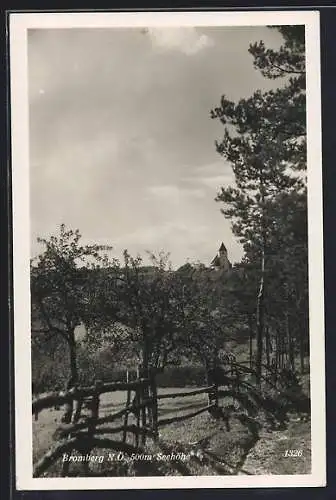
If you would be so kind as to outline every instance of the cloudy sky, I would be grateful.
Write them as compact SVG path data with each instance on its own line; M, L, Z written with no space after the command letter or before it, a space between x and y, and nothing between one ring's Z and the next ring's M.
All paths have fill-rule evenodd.
M222 93L233 100L250 95L255 89L270 89L274 82L266 80L253 67L252 58L247 51L250 42L262 40L269 46L279 46L281 39L277 31L262 27L217 27L213 28L167 28L146 30L135 28L30 30L28 38L30 125L31 219L32 256L40 250L35 237L53 234L62 222L81 231L84 242L96 242L113 245L118 256L125 247L132 253L144 254L145 250L170 251L172 263L177 266L188 260L210 263L221 241L225 241L231 262L239 261L242 255L241 247L231 234L230 223L220 214L220 204L213 201L219 188L232 182L231 168L215 151L214 143L223 133L220 123L210 119L210 109L218 104Z

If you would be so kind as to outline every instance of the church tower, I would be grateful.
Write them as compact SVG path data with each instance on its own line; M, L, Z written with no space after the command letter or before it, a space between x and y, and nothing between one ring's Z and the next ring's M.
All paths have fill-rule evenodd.
M218 270L229 271L232 267L232 266L228 258L227 250L223 242L222 242L220 246L217 254L212 261L210 265L214 269Z

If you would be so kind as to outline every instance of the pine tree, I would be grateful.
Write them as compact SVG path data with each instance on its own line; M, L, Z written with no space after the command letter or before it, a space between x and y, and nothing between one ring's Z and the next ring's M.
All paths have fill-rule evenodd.
M211 117L219 119L224 126L224 135L222 140L216 143L217 152L231 163L235 177L235 186L221 188L216 200L225 204L221 210L225 217L231 219L233 232L243 244L246 252L253 252L260 265L260 275L256 309L257 325L257 344L256 367L258 381L260 383L265 332L265 307L267 267L271 265L270 257L278 224L274 218L274 207L277 202L278 194L287 195L305 190L305 180L300 173L306 168L305 113L304 33L301 28L285 27L280 29L284 36L284 45L277 51L268 50L262 42L250 46L250 51L254 58L254 63L267 78L277 78L289 75L281 88L267 92L256 91L250 98L242 99L236 104L222 96L219 106L211 110Z

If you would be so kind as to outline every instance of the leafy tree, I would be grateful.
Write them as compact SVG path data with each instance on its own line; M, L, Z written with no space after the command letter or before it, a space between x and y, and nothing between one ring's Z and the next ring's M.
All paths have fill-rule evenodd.
M237 319L233 297L228 287L227 275L209 269L204 266L198 266L194 267L185 265L176 272L176 276L180 281L182 288L181 310L182 314L181 327L179 339L179 350L191 360L201 362L208 373L220 363L220 354L225 352L228 341L236 338L234 331L237 324Z
M84 245L80 243L81 236L78 230L67 229L62 223L58 236L54 235L48 239L38 238L38 241L44 245L45 249L31 264L32 327L33 340L41 342L47 341L55 337L61 337L68 347L69 353L70 376L69 385L77 384L78 380L78 374L75 329L82 324L89 323L94 320L98 309L96 300L90 300L93 296L93 291L99 289L96 271L101 268L107 266L109 261L107 255L101 252L108 251L110 247L98 245Z
M174 361L176 349L175 341L179 325L179 306L180 298L178 289L166 255L160 254L157 258L154 254L150 254L151 266L144 266L141 257L133 257L125 250L123 258L123 264L114 269L114 277L109 283L106 306L107 311L110 306L113 312L112 318L116 317L119 324L123 325L124 336L123 341L129 343L138 354L143 369L146 374L150 367L163 368L169 362ZM116 316L113 310L117 311Z

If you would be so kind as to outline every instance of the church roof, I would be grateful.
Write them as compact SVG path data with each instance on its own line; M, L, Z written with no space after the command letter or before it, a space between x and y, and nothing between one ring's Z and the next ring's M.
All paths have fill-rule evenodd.
M211 265L215 266L219 266L220 264L220 260L217 254L211 262Z
M227 250L223 242L222 242L220 247L219 250L220 251L224 251L222 250L226 251L227 251Z

